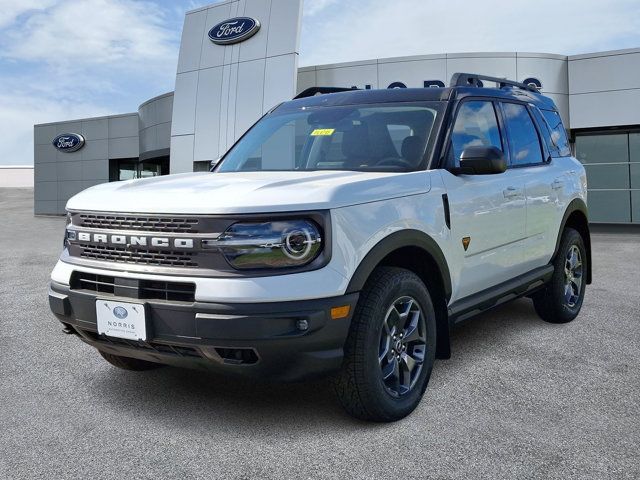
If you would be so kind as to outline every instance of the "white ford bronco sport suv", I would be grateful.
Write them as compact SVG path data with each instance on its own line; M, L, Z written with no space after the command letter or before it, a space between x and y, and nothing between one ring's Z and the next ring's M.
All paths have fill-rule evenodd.
M49 305L68 333L76 334L116 367L142 371L159 365L198 366L240 376L291 381L334 372L337 397L351 415L371 421L394 421L414 411L427 387L435 358L448 358L450 326L517 297L530 297L541 319L559 324L577 317L591 276L590 237L587 216L585 170L571 154L567 136L554 102L528 85L479 75L455 74L450 88L363 90L313 88L271 110L248 131L209 172L186 174L97 185L70 199L63 252L51 276ZM495 88L485 88L481 82L495 82Z

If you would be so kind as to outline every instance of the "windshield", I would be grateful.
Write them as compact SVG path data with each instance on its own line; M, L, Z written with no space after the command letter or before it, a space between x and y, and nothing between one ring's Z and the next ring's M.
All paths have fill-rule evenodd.
M424 103L412 103L304 108L293 111L274 112L261 120L230 150L216 170L218 172L247 171L274 171L347 170L376 171L410 171L424 168L426 163L425 154L433 129L434 124L441 107L437 102Z

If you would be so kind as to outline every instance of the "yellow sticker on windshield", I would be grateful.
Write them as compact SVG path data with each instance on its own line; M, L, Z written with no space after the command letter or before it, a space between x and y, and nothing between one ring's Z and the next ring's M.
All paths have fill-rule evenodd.
M335 131L335 129L316 129L311 132L311 136L331 136Z

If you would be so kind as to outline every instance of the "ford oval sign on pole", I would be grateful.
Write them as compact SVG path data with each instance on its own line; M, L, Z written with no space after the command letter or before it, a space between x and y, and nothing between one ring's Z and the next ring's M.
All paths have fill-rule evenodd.
M73 133L67 133L56 136L52 143L54 147L58 150L62 152L68 153L77 151L84 146L85 140L83 136L79 134Z
M256 19L248 17L236 17L224 21L214 26L208 33L210 40L216 44L223 45L235 44L246 40L256 34L260 28L260 22Z

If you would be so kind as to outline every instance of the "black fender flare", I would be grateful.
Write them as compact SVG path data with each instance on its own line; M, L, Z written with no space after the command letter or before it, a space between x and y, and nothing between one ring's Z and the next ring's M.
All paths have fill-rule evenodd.
M450 273L444 254L434 239L427 234L421 231L412 229L408 229L395 232L380 240L366 255L360 263L352 276L347 288L346 293L352 293L361 291L370 275L379 263L392 252L404 247L417 247L422 249L432 257L439 269L445 295L445 301L448 301L451 296L452 289Z
M583 214L585 219L584 232L579 232L583 235L583 239L587 255L587 284L591 284L592 280L592 262L591 243L588 219L588 209L586 203L580 198L574 198L569 204L566 209L561 222L557 237L555 249L552 257L554 260L558 253L563 232L567 225L570 216L576 212L579 212Z
M356 269L350 280L346 293L353 293L361 291L374 269L391 253L405 247L419 248L431 257L438 271L433 273L439 276L438 280L442 287L443 298L433 298L436 315L437 340L436 347L436 358L443 359L448 359L451 355L449 335L449 320L447 307L452 291L450 272L444 254L435 240L427 234L418 230L408 229L395 232L380 240L366 255Z

